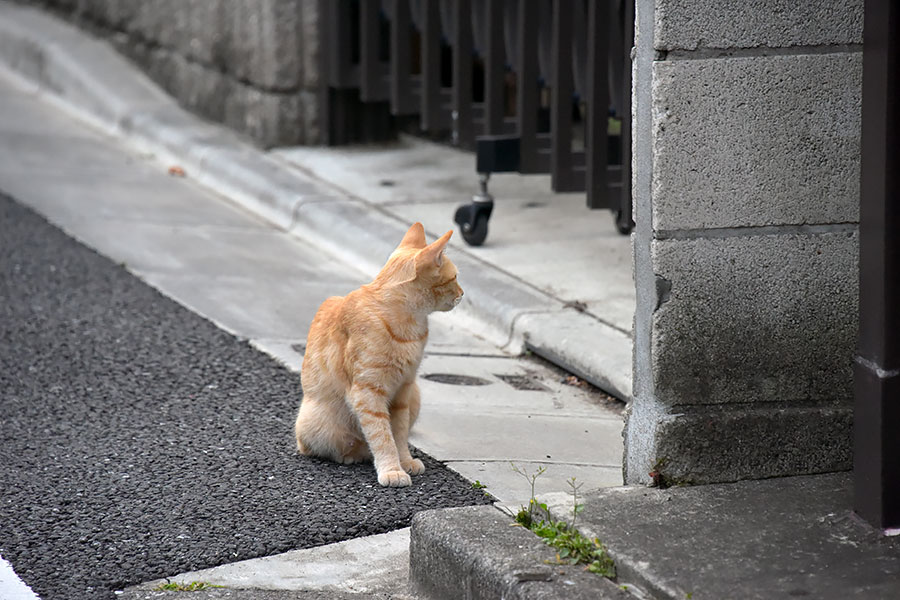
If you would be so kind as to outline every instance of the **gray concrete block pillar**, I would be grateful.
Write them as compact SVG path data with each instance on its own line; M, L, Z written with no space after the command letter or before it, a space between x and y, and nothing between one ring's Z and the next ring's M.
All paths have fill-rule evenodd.
M701 483L843 470L851 467L852 365L858 319L857 279L862 0L841 3L776 0L725 3L714 0L637 0L633 88L633 184L635 212L634 255L638 305L635 318L634 397L626 423L625 482L648 483L653 472L672 483Z

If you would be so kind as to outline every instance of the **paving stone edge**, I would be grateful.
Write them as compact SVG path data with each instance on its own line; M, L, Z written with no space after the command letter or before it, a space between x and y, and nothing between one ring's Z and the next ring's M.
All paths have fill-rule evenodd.
M419 512L413 517L410 535L410 591L418 596L432 600L461 597L471 600L502 598L513 600L633 600L633 596L611 581L587 571L580 565L561 564L554 551L530 531L514 525L511 517L490 506L475 506Z

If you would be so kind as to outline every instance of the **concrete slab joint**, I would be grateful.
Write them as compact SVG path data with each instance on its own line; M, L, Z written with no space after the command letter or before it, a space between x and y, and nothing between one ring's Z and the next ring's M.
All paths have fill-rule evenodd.
M861 81L862 1L831 5L764 0L739 5L698 0L638 0L634 70L634 190L637 227L634 238L637 308L635 319L635 400L629 408L625 435L626 483L649 483L655 476L681 483L703 483L850 469L852 362L858 314L857 265Z

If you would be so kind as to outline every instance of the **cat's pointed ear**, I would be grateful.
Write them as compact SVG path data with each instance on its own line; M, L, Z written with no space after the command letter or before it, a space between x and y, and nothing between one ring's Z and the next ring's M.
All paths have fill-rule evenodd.
M399 245L398 248L409 248L420 249L426 247L426 240L424 228L422 224L417 222L412 225L404 236Z
M417 275L417 269L416 262L412 260L405 260L397 270L392 280L391 284L395 286L408 283L416 279Z
M448 242L454 230L450 230L437 240L420 251L416 258L416 263L417 267L428 265L439 267L443 264L443 253Z

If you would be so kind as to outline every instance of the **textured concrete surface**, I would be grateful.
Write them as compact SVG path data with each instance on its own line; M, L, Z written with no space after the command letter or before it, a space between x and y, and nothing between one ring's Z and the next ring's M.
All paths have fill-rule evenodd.
M722 2L715 0L656 0L654 48L661 50L731 49L738 48L774 48L804 46L862 44L863 16L863 0L858 0L836 3L825 0L811 0L800 2L789 0L752 0L744 2Z
M409 527L392 532L355 539L306 550L297 550L277 555L233 563L229 565L185 573L167 579L169 581L184 584L199 581L229 589L313 591L371 595L386 595L404 590L408 579L409 559ZM151 590L168 581L163 578L143 584L134 589Z
M631 412L626 415L625 440L625 455L623 461L623 473L626 483L648 483L647 474L655 457L652 443L655 419L648 418L648 409L659 405L653 397L651 349L652 317L657 305L657 281L653 273L651 251L654 235L652 220L653 158L653 66L655 58L653 40L655 0L635 0L635 48L632 79L633 145L632 151L633 195L635 228L632 235L633 263L636 299L633 332L633 399L629 406ZM645 414L637 421L633 409L638 405Z
M457 598L484 600L499 598L519 599L600 600L633 598L610 581L586 571L580 566L561 564L555 560L555 552L530 532L520 527L511 527L511 518L495 509L486 506L484 510L472 509L444 511L424 511L415 516L411 529L410 550L410 590L425 599L438 600Z
M302 35L302 11L312 2L298 2L294 0L255 0L232 2L217 2L224 13L225 26L223 33L227 33L231 46L229 50L233 54L228 61L230 71L236 79L251 82L266 91L295 91L303 81L303 54L308 48L307 41Z
M121 52L147 71L150 77L193 111L245 133L266 147L288 143L314 143L320 140L319 110L316 89L319 80L318 7L312 0L194 0L133 3L125 0L74 3L63 0L42 0L31 3L47 6L100 37L109 40Z
M729 484L668 489L620 488L587 494L580 528L585 535L599 536L615 560L620 578L635 583L653 598L707 600L738 598L749 600L802 597L832 600L851 598L889 600L900 596L900 537L883 537L851 513L851 477L846 474L761 480ZM544 498L559 517L571 513L571 499L565 495Z
M856 343L857 288L856 261L858 238L853 227L841 232L660 240L652 243L652 266L657 276L657 307L653 312L649 370L654 400L634 403L629 412L626 440L626 482L648 481L648 473L663 461L671 478L699 483L850 469L852 408L852 357Z
M654 64L653 110L654 146L653 226L657 230L854 222L858 219L862 52L849 53L664 61Z
M653 318L652 357L656 398L668 405L769 402L849 401L852 397L852 357L856 342L858 304L857 259L858 235L853 227L847 231L809 235L787 234L657 241L653 245L653 270L664 282L664 292Z
M566 369L605 390L620 390L629 392L626 398L631 397L632 381L632 340L630 331L612 327L597 319L588 319L576 309L568 307L563 310L521 314L515 323L523 335L526 347L556 364L565 365ZM630 302L613 302L613 307L617 305L624 309L632 307ZM601 310L607 309L610 305L603 302Z
M595 463L579 464L565 463L548 459L542 461L474 460L456 460L445 463L449 468L454 470L470 481L479 483L488 487L495 498L502 499L499 504L517 510L523 506L527 506L531 491L530 479L522 476L511 477L513 465L528 476L533 475L541 468L546 470L535 480L535 493L549 493L569 489L569 482L573 476L578 484L583 484L584 490L621 486L623 482L621 459L621 453L615 465L599 465Z
M844 471L852 468L852 447L853 411L848 402L823 402L797 405L774 403L750 405L743 409L678 408L677 418L670 415L662 417L656 425L656 462L652 469L671 481L697 484L738 480L748 478L781 477L801 473L819 473ZM733 448L729 453L722 448Z
M244 81L224 76L219 72L192 61L177 53L155 47L136 60L144 65L145 72L157 83L167 90L183 104L208 119L222 123L257 140L264 146L295 143L310 139L319 139L318 102L313 91L263 91ZM133 51L124 48L123 53L133 55Z
M628 483L648 483L664 463L673 478L700 482L824 471L848 468L852 354L856 330L856 222L858 218L862 3L796 3L762 0L742 4L684 0L639 0L636 7L634 189L636 224L634 239L636 306L634 332L634 399L627 416L625 439L625 478Z

